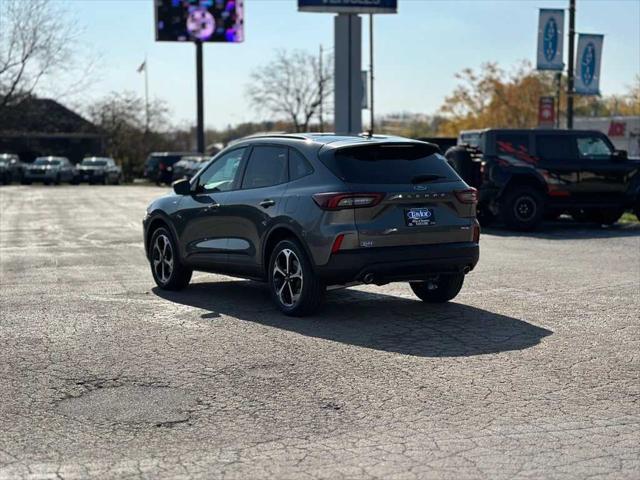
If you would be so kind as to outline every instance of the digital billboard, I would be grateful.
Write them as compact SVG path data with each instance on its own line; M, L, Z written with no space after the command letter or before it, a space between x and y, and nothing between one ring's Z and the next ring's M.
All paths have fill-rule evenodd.
M156 41L191 41L214 42L227 42L232 43L244 41L243 6L244 0L155 0Z
M298 10L304 12L354 13L397 13L397 0L298 0Z

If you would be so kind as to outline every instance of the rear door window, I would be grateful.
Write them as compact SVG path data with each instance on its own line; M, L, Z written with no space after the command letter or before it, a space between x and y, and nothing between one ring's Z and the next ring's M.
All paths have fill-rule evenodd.
M575 141L571 135L540 135L536 137L536 142L537 154L542 160L558 162L568 162L576 160L575 147L574 149Z
M580 159L603 160L609 160L613 153L611 148L602 137L590 135L592 136L585 136L577 137L577 150Z
M321 156L322 160L332 172L347 183L390 184L403 184L448 181L460 180L458 176L448 164L446 160L433 146L416 144L385 144L348 147Z
M280 184L287 181L287 148L278 146L255 146L249 158L242 183L242 189L246 189L261 188Z

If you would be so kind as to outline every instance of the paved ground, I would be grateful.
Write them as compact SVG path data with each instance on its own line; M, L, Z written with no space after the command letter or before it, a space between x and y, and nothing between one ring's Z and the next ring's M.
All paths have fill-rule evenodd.
M597 228L558 223L531 237L495 232L483 235L481 261L455 303L439 307L421 305L405 285L360 288L332 293L319 316L292 320L275 312L262 285L221 276L198 274L193 285L182 293L168 294L155 290L143 253L140 222L147 202L163 190L150 187L11 187L0 188L0 478L307 478L625 478L640 479L640 227Z

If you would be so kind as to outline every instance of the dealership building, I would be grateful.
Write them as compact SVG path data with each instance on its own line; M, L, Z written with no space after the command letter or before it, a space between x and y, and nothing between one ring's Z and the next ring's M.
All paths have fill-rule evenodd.
M52 155L68 157L74 163L79 162L85 155L103 155L105 141L105 137L95 125L76 113L56 101L49 99L30 98L15 106L3 108L0 118L0 153L14 153L19 155L22 161L32 162L36 157Z

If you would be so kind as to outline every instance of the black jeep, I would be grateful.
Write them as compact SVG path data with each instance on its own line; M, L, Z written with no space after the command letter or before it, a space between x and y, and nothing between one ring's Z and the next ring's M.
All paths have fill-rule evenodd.
M544 219L555 219L563 213L570 213L576 220L610 224L614 224L627 209L635 209L636 215L640 214L640 161L630 160L625 151L616 151L606 135L597 131L576 130L508 129L488 129L461 132L457 145L446 152L446 158L468 184L479 190L478 217L486 225L498 217L509 227L518 230L532 230Z

